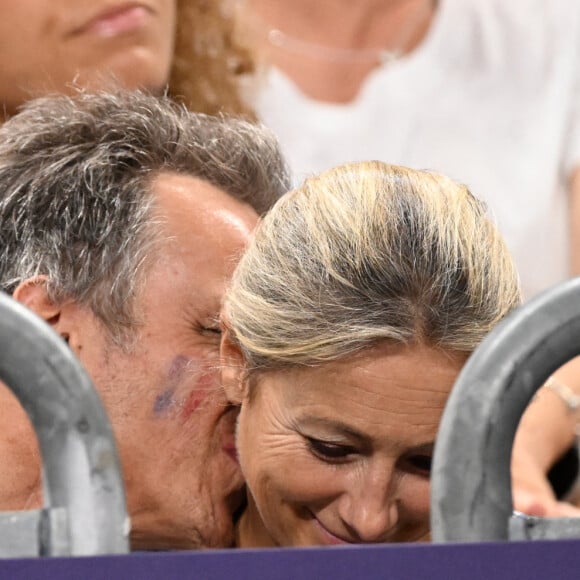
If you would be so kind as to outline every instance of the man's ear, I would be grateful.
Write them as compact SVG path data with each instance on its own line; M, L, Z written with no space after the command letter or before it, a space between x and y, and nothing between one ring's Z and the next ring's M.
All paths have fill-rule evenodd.
M46 289L47 281L47 277L43 275L39 275L25 280L18 285L13 293L13 298L21 303L41 317L49 324L54 327L58 324L61 312L61 307L53 302L49 297Z
M237 343L232 340L231 333L227 326L222 321L222 334L220 346L220 365L222 382L228 401L235 405L241 405L247 394L247 386L244 377L245 363L243 355Z
M71 298L60 302L52 301L47 291L47 276L36 276L23 281L13 292L13 297L46 321L67 343L72 351L83 363L82 352L87 344L93 344L102 338L103 331L94 314L89 307L83 306Z
M47 290L47 276L39 275L25 280L17 286L13 293L13 298L20 302L43 319L67 342L74 352L78 353L80 345L76 344L79 338L77 309L74 302L68 301L57 303L50 299Z

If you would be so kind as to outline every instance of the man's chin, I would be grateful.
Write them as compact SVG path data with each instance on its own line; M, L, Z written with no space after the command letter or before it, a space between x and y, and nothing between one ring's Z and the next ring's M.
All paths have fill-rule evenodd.
M221 525L216 521L216 528L219 528L219 532L212 542L208 542L204 547L216 548L233 547L235 539L235 524L239 517L246 507L246 491L241 472L238 468L231 479L232 485L231 490L225 498L221 520Z
M130 538L131 551L164 551L187 550L198 549L204 547L204 540L196 533L184 532L180 534L176 530L172 530L171 533L158 533L150 531L136 529L131 531Z
M233 508L231 512L229 501L236 505L240 502L236 496L226 503L223 499L220 506L215 506L213 510L197 509L194 502L182 506L181 510L167 512L163 515L150 513L135 514L133 518L130 536L131 551L172 551L227 547L231 545L234 537ZM198 501L201 506L209 507L209 498L201 496Z
M131 530L130 543L132 551L168 551L191 550L214 548L224 548L231 547L234 542L234 517L231 513L228 506L227 512L224 506L223 514L213 514L215 519L213 523L209 517L203 521L204 528L200 529L199 522L191 522L191 526L186 528L186 523L182 522L182 528L150 529L136 527ZM235 504L241 505L236 497Z

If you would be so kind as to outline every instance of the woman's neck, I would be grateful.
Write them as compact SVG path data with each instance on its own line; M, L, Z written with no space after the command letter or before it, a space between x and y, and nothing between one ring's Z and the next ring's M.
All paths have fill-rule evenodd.
M294 0L290 3L286 0L247 0L247 8L264 26L277 29L295 38L343 48L385 48L385 41L390 36L396 37L408 20L412 21L418 12L424 12L426 6L433 4L432 0L358 0L354 2L350 0Z
M412 51L420 44L428 32L436 7L434 0L329 0L247 0L249 25L255 37L260 39L259 49L265 56L266 60L275 65L291 78L305 94L316 100L335 102L349 102L356 97L364 80L373 69Z

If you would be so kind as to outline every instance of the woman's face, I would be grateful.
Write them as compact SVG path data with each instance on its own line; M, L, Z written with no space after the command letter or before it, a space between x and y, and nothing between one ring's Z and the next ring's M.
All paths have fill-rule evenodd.
M251 398L245 397L239 419L237 441L241 464L251 495L241 530L242 536L248 529L255 540L243 541L247 544L295 546L367 542L395 542L427 539L429 531L429 475L434 441L445 402L465 358L422 346L380 346L365 353L320 367L267 373L257 379Z
M151 90L161 90L168 78L173 52L176 0L140 0L136 2L124 0L1 0L2 17L0 21L0 109L5 108L9 114L32 96L54 92L69 92L71 83L92 88L106 87L113 79L130 88L141 87Z

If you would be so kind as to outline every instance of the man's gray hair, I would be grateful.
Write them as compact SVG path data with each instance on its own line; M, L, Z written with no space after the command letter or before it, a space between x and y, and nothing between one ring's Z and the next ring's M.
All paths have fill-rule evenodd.
M133 325L132 301L147 262L159 238L152 210L152 181L162 172L173 172L202 179L263 213L289 188L289 177L275 137L263 127L239 119L191 113L166 97L156 97L139 92L117 92L105 94L80 94L74 97L54 96L33 101L0 128L0 288L10 293L23 281L38 276L46 276L49 296L57 302L72 299L90 308L115 337Z

